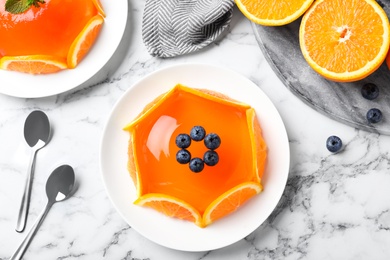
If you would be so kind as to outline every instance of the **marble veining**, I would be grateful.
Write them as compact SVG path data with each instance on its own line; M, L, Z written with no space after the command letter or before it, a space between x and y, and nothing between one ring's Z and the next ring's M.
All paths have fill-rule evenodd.
M257 44L256 28L235 8L230 28L222 38L199 52L170 59L159 59L150 56L142 42L141 25L144 1L129 1L129 19L125 35L117 52L100 73L84 84L77 88L55 96L36 99L23 99L0 95L0 260L8 259L25 236L14 231L18 208L29 157L29 150L23 139L23 125L26 117L33 109L40 109L47 113L53 127L52 141L38 153L27 230L31 227L46 203L45 186L47 177L56 166L66 162L74 167L78 189L70 199L53 206L25 255L23 259L90 260L108 259L119 260L217 260L294 260L301 259L386 260L390 258L390 137L378 128L377 133L363 130L360 126L343 122L318 111L287 88ZM99 170L99 143L104 126L111 110L122 94L145 75L165 66L187 62L206 63L224 67L237 71L258 85L270 98L283 118L288 134L291 153L291 163L288 181L278 205L266 221L244 239L224 248L203 252L186 252L165 248L150 241L138 233L121 218L107 196ZM332 154L325 148L325 139L331 135L338 135L344 143L341 153ZM359 110L361 106L339 103L344 101L343 92L333 91L330 104L341 108ZM284 76L294 83L294 75L285 72ZM313 85L321 81L306 79ZM383 94L380 102L387 102ZM321 96L318 92L309 97ZM353 87L348 90L359 91Z

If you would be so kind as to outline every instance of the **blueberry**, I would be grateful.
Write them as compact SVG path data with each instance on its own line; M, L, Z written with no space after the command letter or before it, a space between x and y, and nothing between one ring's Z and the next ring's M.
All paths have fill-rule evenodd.
M187 148L189 147L191 143L191 139L189 135L187 134L179 134L176 138L176 145L180 148Z
M189 151L185 149L183 149L179 150L176 154L176 158L177 162L179 162L181 164L185 164L189 163L191 159L191 155Z
M372 108L367 112L366 117L369 123L376 123L380 122L382 118L382 114L381 110L380 110L376 108Z
M326 142L326 146L329 151L334 153L339 151L340 150L342 146L342 142L340 138L337 136L329 136Z
M213 150L217 149L220 145L221 144L221 140L219 136L218 135L214 133L210 133L205 137L204 142L205 145L208 149Z
M376 84L370 83L364 84L361 90L362 95L365 99L372 100L378 97L379 93L379 89Z
M195 126L191 129L190 133L190 137L195 141L199 141L203 140L206 134L206 133L205 129L201 126Z
M197 173L202 171L204 167L204 163L201 159L196 157L196 158L191 159L189 164L190 170L196 173Z
M207 150L209 151L205 152L203 159L204 163L209 166L213 166L217 164L219 160L219 156L218 155L215 151L211 150Z

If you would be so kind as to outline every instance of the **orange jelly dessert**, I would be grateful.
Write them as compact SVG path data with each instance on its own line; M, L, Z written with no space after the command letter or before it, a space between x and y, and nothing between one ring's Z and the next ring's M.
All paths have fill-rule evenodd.
M99 0L46 0L37 6L33 5L23 12L19 13L12 13L5 9L6 0L0 0L0 68L7 70L14 70L27 73L36 74L52 73L67 68L74 68L88 52L98 35L104 20L105 15Z
M234 211L249 199L262 191L261 179L264 171L267 154L267 147L261 133L261 128L253 108L246 104L234 100L217 92L201 89L193 89L179 84L169 91L163 94L147 105L139 115L123 129L131 133L128 149L128 169L137 190L137 199L134 203L138 205L149 206L169 216L192 221L200 227L204 227L216 220Z

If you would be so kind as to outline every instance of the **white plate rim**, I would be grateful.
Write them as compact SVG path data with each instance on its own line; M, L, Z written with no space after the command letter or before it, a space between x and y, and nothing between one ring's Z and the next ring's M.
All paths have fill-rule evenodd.
M215 250L232 244L244 238L258 228L269 216L277 205L284 191L288 176L290 164L290 153L287 133L283 122L275 106L262 90L254 83L240 74L232 70L202 63L189 63L173 65L159 69L141 79L129 88L115 104L105 125L100 144L100 162L101 176L108 196L116 210L131 227L146 238L160 245L173 249L193 252ZM269 146L269 156L264 177L264 191L242 207L236 212L222 219L203 229L190 222L172 219L150 209L137 206L132 204L136 196L134 186L127 172L127 143L130 136L121 129L138 114L148 102L152 101L155 97L167 91L178 83L195 88L204 88L217 91L249 104L254 107L263 129L263 135ZM235 84L240 83L240 90Z
M0 85L0 93L14 97L25 98L38 98L50 96L62 93L77 87L84 83L100 71L103 67L111 58L121 42L126 27L128 16L128 0L117 1L113 3L108 0L100 0L106 14L105 20L98 38L89 52L78 66L74 69L67 69L56 73L44 75L32 75L16 72L0 70L0 77L2 81Z

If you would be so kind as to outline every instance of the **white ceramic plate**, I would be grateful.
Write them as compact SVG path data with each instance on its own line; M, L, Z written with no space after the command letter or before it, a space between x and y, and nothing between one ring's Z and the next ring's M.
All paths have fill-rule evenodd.
M128 90L116 104L108 120L103 133L100 150L100 163L103 181L109 197L117 210L131 227L147 238L161 245L171 248L186 251L205 251L220 248L231 244L247 236L264 222L274 209L281 197L288 177L290 156L288 138L281 118L273 104L260 88L249 80L233 71L207 65L197 64L186 64L164 68L145 77ZM264 136L269 148L269 157L263 181L264 191L252 199L237 211L203 229L198 227L193 223L170 218L154 210L134 205L133 202L136 198L136 191L127 170L127 147L130 134L121 129L141 112L145 105L152 101L157 96L167 91L178 83L194 88L204 88L220 92L254 107L263 129Z
M114 53L118 46L122 38L126 26L128 14L128 0L122 0L113 2L108 0L100 0L105 11L106 17L100 35L88 54L76 68L71 70L64 70L57 73L46 75L32 75L15 72L0 70L0 77L1 81L0 88L0 93L12 96L26 98L36 98L54 95L67 91L76 87L85 82L93 76L107 63Z

